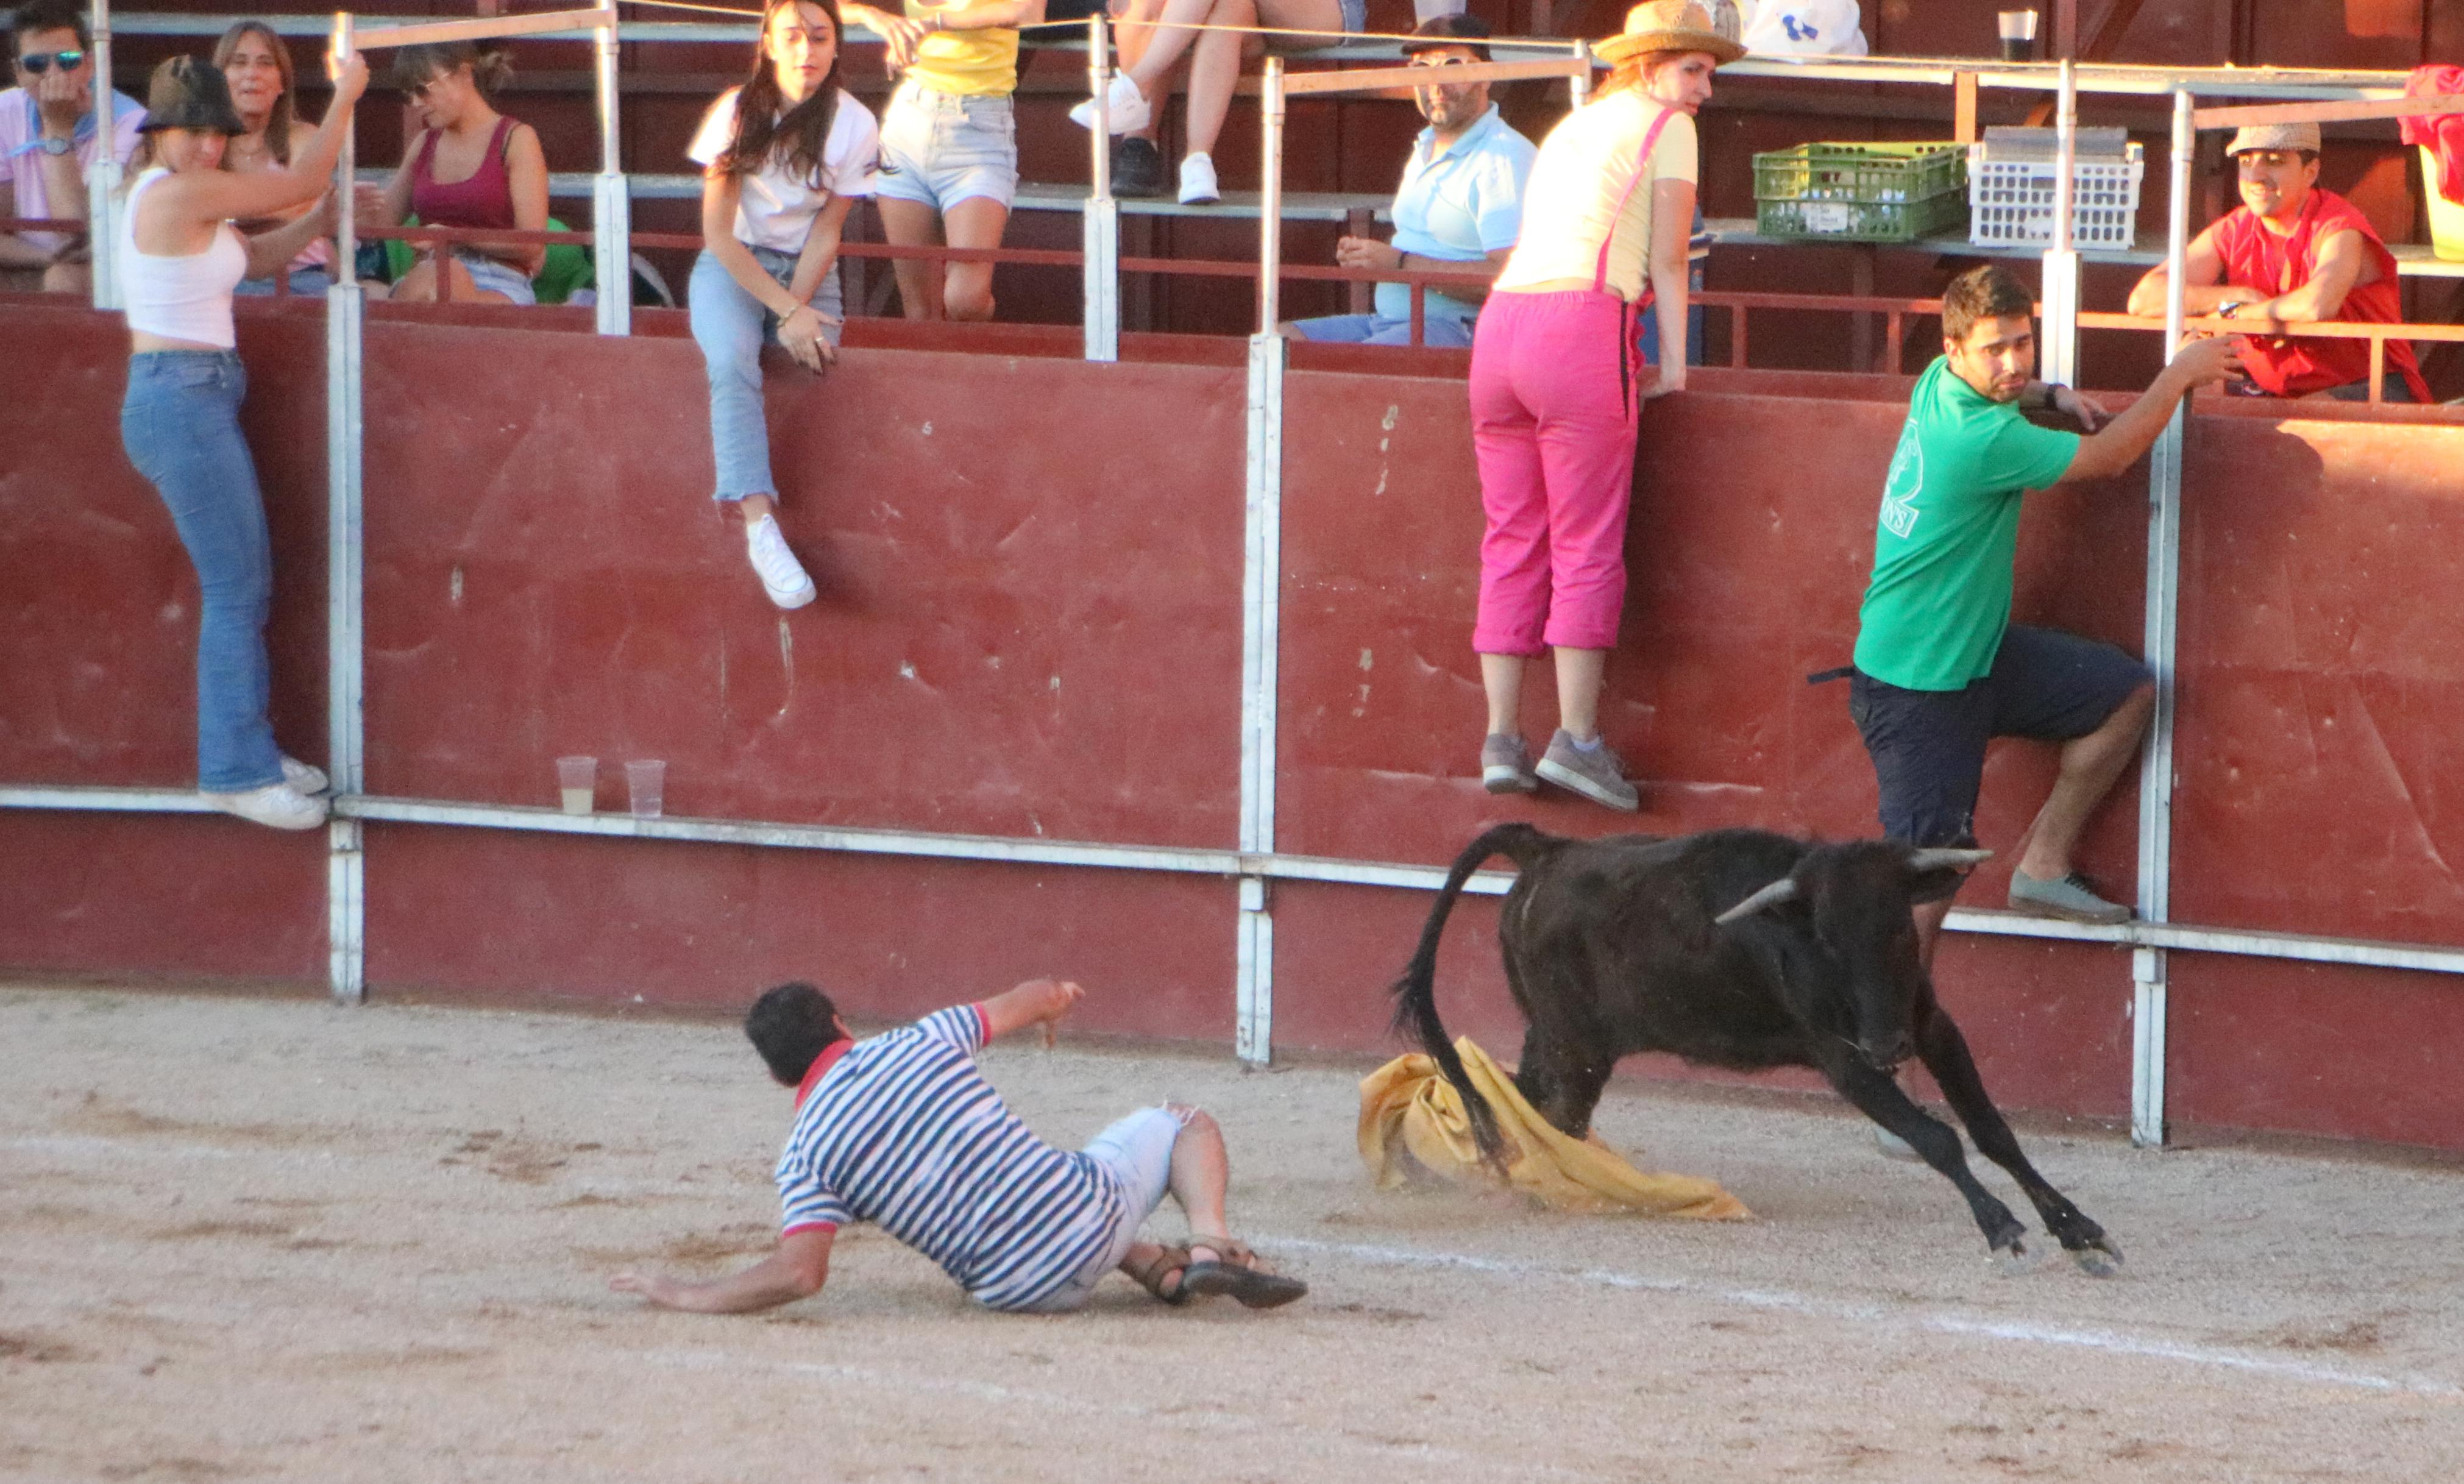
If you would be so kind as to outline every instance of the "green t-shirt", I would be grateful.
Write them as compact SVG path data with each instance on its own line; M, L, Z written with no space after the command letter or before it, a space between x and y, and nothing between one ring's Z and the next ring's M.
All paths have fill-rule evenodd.
M2010 617L2016 538L2023 492L2052 486L2066 472L2081 441L2079 434L2035 427L2013 405L1995 402L1971 388L1939 357L1919 381L1886 482L1879 517L1873 575L1862 605L1854 664L1866 675L1904 689L1955 691L1989 674Z

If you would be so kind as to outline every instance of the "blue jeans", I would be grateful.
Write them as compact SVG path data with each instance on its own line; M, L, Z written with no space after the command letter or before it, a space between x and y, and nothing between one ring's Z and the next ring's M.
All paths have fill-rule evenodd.
M688 305L692 333L703 354L710 391L712 441L715 472L715 500L732 501L756 494L776 496L778 490L770 468L759 355L764 343L777 343L778 318L739 285L711 252L700 253L689 281ZM843 311L837 263L832 264L809 302L825 316L826 339L834 348L841 339L838 325L829 322ZM750 247L757 260L782 287L792 279L795 255L764 248Z
M167 508L194 566L202 592L197 653L198 786L209 792L241 792L282 781L281 759L269 720L269 666L263 634L271 599L271 555L266 519L252 456L236 420L247 378L237 354L228 351L169 351L132 355L121 420L123 445L133 466L154 485Z
M1349 314L1299 320L1292 326L1303 338L1315 343L1408 345L1412 343L1409 319L1391 319L1374 314ZM1473 342L1470 322L1442 316L1424 313L1421 344L1433 348L1469 348Z

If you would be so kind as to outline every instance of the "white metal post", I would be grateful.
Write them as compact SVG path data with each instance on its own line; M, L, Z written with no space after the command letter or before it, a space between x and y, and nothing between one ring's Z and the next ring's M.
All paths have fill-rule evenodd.
M594 183L593 201L594 264L597 286L596 325L598 333L613 337L630 334L631 280L629 234L629 189L623 172L619 107L619 33L612 13L595 32L596 94L601 136L601 170Z
M1109 34L1103 11L1088 17L1089 80L1094 114L1091 135L1090 192L1083 216L1083 356L1089 362L1112 362L1118 359L1120 298L1119 285L1119 210L1110 180L1111 137L1108 100L1110 87Z
M87 228L92 304L100 311L122 308L118 262L118 213L123 208L120 193L124 172L116 153L116 114L113 81L109 0L93 0L90 18L93 54L93 102L97 130L96 156L85 171L88 195Z
M1286 107L1284 60L1279 56L1265 58L1261 93L1262 158L1260 279L1258 288L1261 335L1275 336L1279 325L1280 219L1283 169L1283 145Z
M337 797L352 797L365 792L363 705L363 378L364 291L357 279L352 133L345 131L336 169L338 207L336 277L327 294L328 629L328 771ZM338 1004L359 1004L365 994L363 827L359 819L337 813L328 826L328 930L330 992ZM348 13L336 12L332 42L335 53L346 56L353 51L353 19Z
M2181 531L2181 498L2188 403L2178 408L2151 452L2145 656L2156 678L2156 704L2143 761L2139 835L2139 917L2146 923L2168 921ZM2133 1007L2132 1139L2140 1146L2160 1147L2165 1143L2167 1001L2167 951L2141 946L2133 951ZM2192 95L2182 89L2174 94L2165 342L2168 362L2178 351L2186 320L2185 278L2195 130Z
M1274 849L1280 627L1280 518L1286 342L1270 325L1250 343L1247 408L1240 815L1238 844L1243 857L1270 856ZM1235 1052L1246 1063L1265 1065L1272 1056L1272 954L1271 894L1264 875L1247 873L1241 878Z
M2078 92L2075 61L2066 58L2060 63L2056 192L2053 245L2043 257L2041 297L2044 305L2040 375L2047 383L2075 384L2078 372L2080 270L2074 236Z
M1578 39L1573 43L1573 55L1584 64L1582 69L1569 78L1571 107L1577 110L1589 101L1593 81L1593 59L1591 46L1587 39Z

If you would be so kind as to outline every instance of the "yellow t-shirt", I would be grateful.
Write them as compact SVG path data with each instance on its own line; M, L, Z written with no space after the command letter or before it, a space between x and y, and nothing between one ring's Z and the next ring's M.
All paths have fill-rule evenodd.
M905 78L918 86L946 94L975 96L1005 96L1016 92L1019 33L1010 29L936 32L920 42L915 61L906 70ZM904 0L904 13L909 19L922 21L935 11L954 12L966 9L971 0L950 0L940 5L922 0Z
M1661 180L1698 181L1698 138L1692 117L1674 111L1653 147L1648 179L1627 194L1643 140L1664 107L1635 89L1622 89L1568 115L1548 135L1538 150L1524 190L1521 231L1515 250L1495 284L1501 290L1562 279L1592 279L1603 237L1608 238L1607 288L1631 301L1640 296L1652 230L1652 186Z

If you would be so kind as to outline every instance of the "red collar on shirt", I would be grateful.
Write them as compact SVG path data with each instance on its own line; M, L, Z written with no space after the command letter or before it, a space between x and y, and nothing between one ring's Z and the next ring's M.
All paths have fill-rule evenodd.
M854 1044L852 1038L843 1037L826 1047L816 1057L797 1089L795 1102L799 1110L817 1085L835 1064Z

